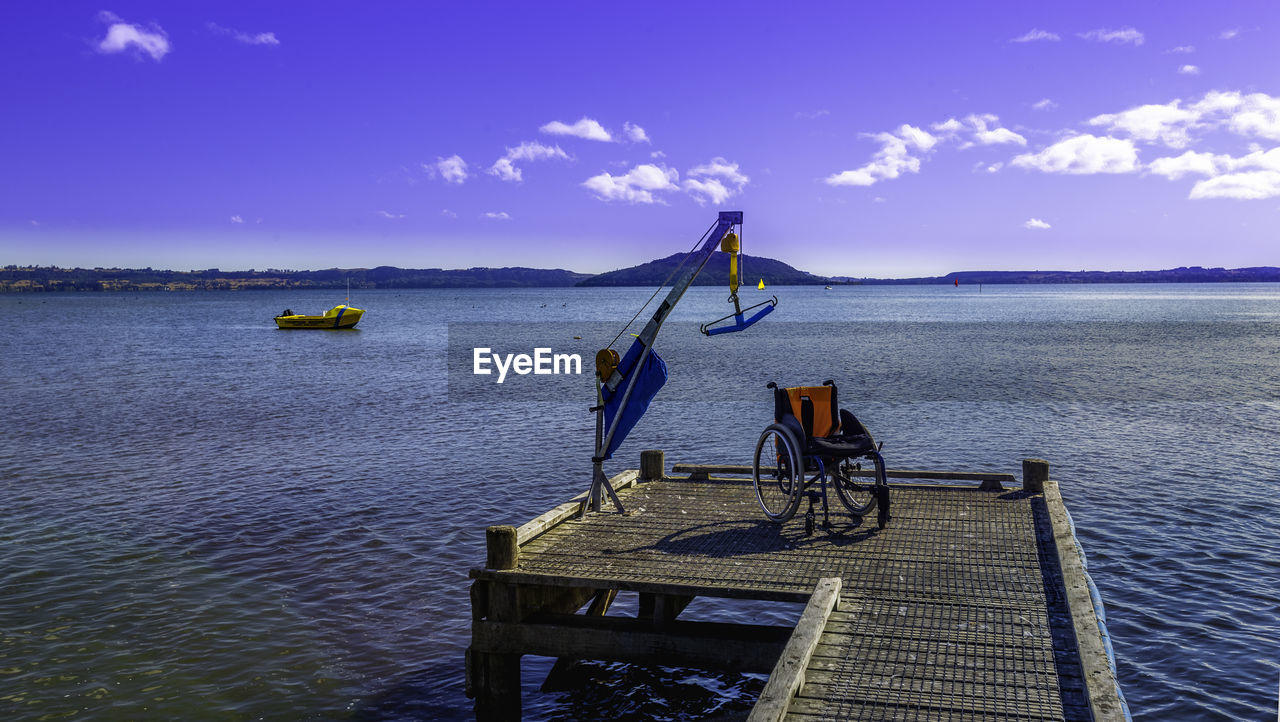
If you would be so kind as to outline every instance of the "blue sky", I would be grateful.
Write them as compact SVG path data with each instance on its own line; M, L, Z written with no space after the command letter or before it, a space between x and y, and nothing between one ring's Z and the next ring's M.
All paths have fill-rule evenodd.
M1280 265L1280 3L489 3L483 2L327 3L106 2L17 2L0 33L0 263L176 268L452 267L518 265L601 272L687 249L723 208L745 211L744 248L823 275L906 276L984 269L1150 269L1180 266Z

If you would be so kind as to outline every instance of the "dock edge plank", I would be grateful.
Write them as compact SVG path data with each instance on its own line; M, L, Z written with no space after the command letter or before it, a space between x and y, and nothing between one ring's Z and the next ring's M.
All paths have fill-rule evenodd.
M774 667L766 685L748 717L748 722L779 722L786 714L792 700L804 684L805 672L821 637L831 613L838 608L842 581L839 577L827 577L819 581L778 661Z
M1084 684L1093 718L1097 722L1127 719L1126 707L1121 701L1118 682L1111 667L1109 650L1097 617L1087 572L1057 482L1051 480L1045 482L1043 492L1051 523L1057 553L1061 568L1084 677Z
M517 545L521 546L576 515L580 512L589 492L583 492L569 501L559 505L518 527L516 533ZM639 471L634 469L620 472L609 480L611 486L617 491L637 485L639 481Z

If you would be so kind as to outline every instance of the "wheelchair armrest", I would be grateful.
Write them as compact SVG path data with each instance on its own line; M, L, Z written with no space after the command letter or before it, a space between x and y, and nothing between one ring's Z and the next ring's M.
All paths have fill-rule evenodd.
M839 413L841 425L841 435L865 435L872 439L873 437L866 428L851 412L846 409L841 409Z

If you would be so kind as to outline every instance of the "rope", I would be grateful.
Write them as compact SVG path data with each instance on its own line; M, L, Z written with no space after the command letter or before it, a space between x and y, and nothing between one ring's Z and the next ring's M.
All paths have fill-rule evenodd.
M693 251L698 248L717 225L718 221L710 226L694 244L684 257L657 288L649 298L623 327L606 348L612 348L616 341L620 338L663 288L667 286L676 273L682 268L692 255Z

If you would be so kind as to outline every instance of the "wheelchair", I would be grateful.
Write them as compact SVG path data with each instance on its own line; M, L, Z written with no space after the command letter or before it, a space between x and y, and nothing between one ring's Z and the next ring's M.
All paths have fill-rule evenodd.
M865 517L878 508L877 523L882 530L889 521L889 490L884 462L877 444L865 427L851 412L838 406L837 386L828 379L823 385L780 388L772 381L766 386L774 392L774 422L763 431L755 447L752 468L754 489L762 510L770 520L780 524L787 522L795 515L803 498L809 498L809 508L806 514L806 535L812 533L815 523L815 503L821 499L824 527L829 527L827 485L833 485L842 505L856 518ZM868 460L873 469L862 471L862 460Z

